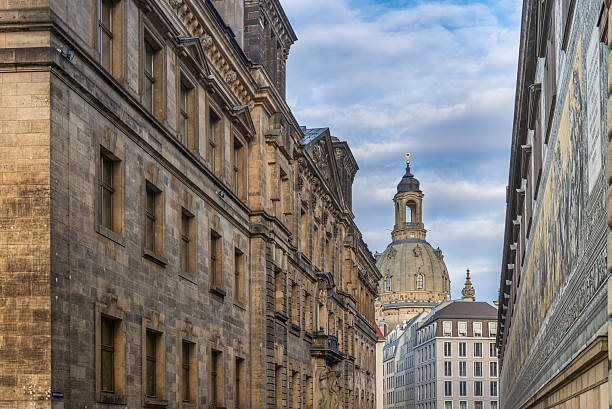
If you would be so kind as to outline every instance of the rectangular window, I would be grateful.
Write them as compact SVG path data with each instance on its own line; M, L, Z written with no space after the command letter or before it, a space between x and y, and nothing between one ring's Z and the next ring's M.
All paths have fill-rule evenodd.
M113 52L113 11L114 5L112 0L98 0L97 3L98 25L97 34L97 46L101 65L108 71L111 72L113 67L113 60L112 56Z
M452 396L452 382L450 381L445 381L444 384L444 392L445 396Z
M299 295L300 291L298 283L292 281L291 288L291 319L293 323L299 326L299 320L300 316L299 311L299 303L300 299Z
M458 335L463 337L467 336L467 322L458 322Z
M219 152L221 144L221 120L219 116L211 109L209 109L208 134L208 165L210 170L214 173L216 173L216 167L218 160L219 156Z
M459 409L468 409L467 406L467 401L460 401L459 404Z
M100 180L101 190L101 224L108 229L113 230L113 205L114 185L113 174L114 162L107 156L101 153L101 176Z
M145 40L144 45L144 64L143 71L144 83L143 104L150 112L154 113L154 105L156 85L156 79L155 75L156 69L155 63L157 51L150 41Z
M467 362L463 361L460 361L459 364L459 376L462 377L466 377L467 375Z
M304 298L305 322L305 331L311 332L312 330L312 303L311 296L309 293L305 292Z
M448 377L452 376L452 363L449 361L445 361L444 364L444 375Z
M482 357L482 344L481 342L478 342L474 343L474 357Z
M453 409L453 402L451 401L445 401L444 405L444 409Z
M452 322L450 321L444 321L443 324L443 336L452 336Z
M101 340L100 344L101 350L101 390L104 392L115 393L115 368L116 364L115 337L116 325L115 320L104 316L101 319Z
M194 402L195 380L195 344L187 341L182 341L181 365L182 369L181 374L181 396L183 402Z
M244 359L236 357L235 360L235 389L234 393L235 397L235 407L238 409L244 408L246 400L245 401L246 396L244 382L246 382L246 377Z
M222 247L221 236L214 231L215 230L210 230L209 264L210 284L212 289L213 288L221 289L223 284L222 279Z
M498 402L496 401L491 401L491 409L498 409Z
M484 401L475 401L474 404L474 409L484 409L483 402ZM480 395L475 395L478 396L482 396Z
M496 343L490 343L489 346L489 357L497 357L497 348L495 344Z
M195 269L191 266L195 265L194 260L193 248L195 247L192 239L193 235L192 228L194 217L190 215L183 209L181 213L180 249L180 262L182 273L193 274Z
M297 371L293 371L292 374L291 378L292 396L292 408L297 409L299 409L300 405L300 391L299 376L299 372Z
M473 322L473 330L474 332L473 336L476 337L482 337L482 322Z
M498 375L497 364L499 363L495 362L490 362L490 377L497 377Z
M188 137L189 122L190 120L189 108L190 102L188 97L191 90L191 88L188 88L184 81L182 79L179 84L179 139L183 144L187 143Z
M211 403L215 406L222 406L223 387L222 383L223 371L223 367L222 354L220 351L212 350L211 353L211 365L210 382L211 380L210 389Z
M481 377L483 376L482 369L482 362L474 362L474 376L477 377Z
M467 350L466 343L464 342L459 342L459 357L466 357L467 355Z
M498 385L497 381L491 381L490 384L490 396L492 396L493 397L498 395Z
M245 162L244 146L240 139L236 136L234 136L233 141L233 170L232 185L235 193L239 198L244 199L245 197L245 189L244 185L245 181L244 175Z
M444 342L444 357L451 357L452 350L451 347L451 342Z
M482 387L482 381L475 381L474 384L474 396L483 396Z
M459 384L460 390L459 392L460 396L467 396L467 382L465 381L460 381Z
M497 323L495 322L490 322L488 323L489 333L489 337L495 337L497 333Z
M145 248L151 252L159 254L160 252L160 244L158 238L157 227L161 219L159 216L159 210L160 192L151 185L147 183L146 189L145 208Z
M234 254L234 296L237 301L244 301L244 253L235 247Z
M158 376L161 375L158 370L158 340L160 334L146 329L145 351L146 357L146 394L148 397L157 398L159 393L158 382Z

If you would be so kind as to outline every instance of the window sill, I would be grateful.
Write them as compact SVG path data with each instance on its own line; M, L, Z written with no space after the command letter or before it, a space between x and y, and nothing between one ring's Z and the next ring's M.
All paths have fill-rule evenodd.
M168 405L168 401L160 399L145 397L144 400L144 406L147 407L155 407L153 408L165 407Z
M159 254L153 252L147 249L143 248L143 257L165 268L168 263L168 260L163 256Z
M234 300L234 306L235 306L243 310L246 310L246 306L244 302L245 301L238 300Z
M212 287L211 287L209 291L213 294L217 295L218 297L223 298L226 296L226 292L220 288L219 288L216 286Z
M99 403L115 405L127 405L127 400L126 395L119 395L112 393L104 392L100 392L99 395L98 401Z
M195 282L195 277L189 273L181 272L179 272L179 277L195 285L198 285L196 281Z
M125 238L121 235L112 230L109 229L102 225L98 225L96 230L99 234L108 239L123 247L125 247Z
M288 321L288 317L284 314L281 312L277 312L279 311L275 312L275 318L279 319L282 322L286 323Z
M301 329L299 325L292 323L290 325L290 333L291 331L294 335L299 336Z

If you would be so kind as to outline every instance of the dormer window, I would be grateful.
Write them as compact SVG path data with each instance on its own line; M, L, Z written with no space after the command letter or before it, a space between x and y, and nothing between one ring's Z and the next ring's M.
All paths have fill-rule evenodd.
M419 290L423 290L424 288L424 276L421 274L417 274L416 279L416 289Z

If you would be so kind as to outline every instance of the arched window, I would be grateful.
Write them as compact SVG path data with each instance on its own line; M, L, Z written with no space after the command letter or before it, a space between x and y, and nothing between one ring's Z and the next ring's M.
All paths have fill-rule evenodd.
M417 274L416 279L416 289L418 290L422 290L424 287L424 276L421 274Z

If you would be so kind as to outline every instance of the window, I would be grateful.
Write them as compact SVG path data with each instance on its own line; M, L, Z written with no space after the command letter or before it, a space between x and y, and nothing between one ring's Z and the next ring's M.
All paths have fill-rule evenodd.
M299 372L297 371L292 371L291 381L292 391L292 408L296 409L300 407L300 393Z
M299 242L300 251L305 255L309 255L309 241L308 218L308 211L304 208L300 208L300 217L299 221L300 225L300 244Z
M215 406L222 406L223 388L222 382L223 372L223 367L222 354L220 351L212 350L211 354L210 393L210 402Z
M311 295L307 292L306 291L304 295L305 325L305 331L312 331L312 304Z
M300 322L299 306L300 296L299 298L300 290L298 282L292 282L291 287L291 319L294 324L299 326ZM331 332L331 327L330 330Z
M159 231L160 233L162 231L161 222L161 192L152 185L148 183L146 185L145 210L145 249L154 254L161 254L162 247L162 242Z
M491 381L490 384L490 396L497 396L498 394L498 385L497 381Z
M498 375L497 364L499 363L495 362L490 362L490 377L497 377Z
M450 321L444 321L443 324L443 336L452 336L452 322Z
M459 409L468 409L467 406L467 401L460 401L459 404Z
M482 391L482 381L475 381L474 384L474 396L482 396L483 392Z
M482 337L482 322L473 322L473 330L474 332L473 336L476 337Z
M495 322L490 322L488 323L489 333L489 337L495 337L497 333L497 323Z
M234 296L237 301L244 301L244 255L242 251L236 248L235 247L234 256Z
M115 320L103 316L101 319L101 379L101 391L106 392L115 393L116 356L115 351L116 339L116 325Z
M478 342L474 343L474 357L482 357L482 344L481 342Z
M121 161L116 158L112 154L101 147L99 176L100 198L100 207L99 222L102 227L116 233L121 234L122 227L121 212L121 182L122 178L121 171Z
M448 377L452 376L452 363L449 361L445 361L444 364L444 375Z
M424 276L421 274L417 274L416 279L416 289L418 290L422 290L424 287Z
M498 409L498 402L496 401L491 401L491 409Z
M496 343L490 343L489 346L489 357L497 357L497 348L495 344Z
M467 350L466 343L464 342L459 342L459 357L466 357L467 355Z
M194 99L195 91L194 87L182 73L179 80L178 105L178 134L180 142L194 149L196 148L195 127L195 110Z
M467 396L467 382L465 381L460 381L459 384L459 395L462 396Z
M182 340L181 361L181 396L183 402L194 402L195 389L195 344Z
M451 357L452 350L451 347L451 342L444 342L444 357Z
M246 401L246 395L243 389L244 387L243 383L246 382L246 377L244 359L237 357L235 359L235 388L234 395L235 407L238 409L244 408Z
M222 246L221 237L218 233L213 230L210 230L209 264L210 284L212 288L221 289L223 285L222 278Z
M100 63L108 72L112 72L113 68L113 50L115 41L113 30L116 17L116 3L112 0L97 0L98 24L96 40L98 54L100 59Z
M460 361L459 364L459 376L462 377L466 377L467 375L467 363L464 361Z
M155 67L154 65L156 52L152 45L147 41L145 39L144 50L144 99L143 103L148 110L152 112L153 110L154 90L155 80L154 71Z
M163 375L163 349L162 334L158 332L147 329L145 337L145 355L146 359L145 374L144 378L145 382L146 396L152 398L159 398L163 397Z
M220 153L221 139L221 120L219 116L211 109L209 109L208 138L208 165L210 169L213 173L217 172L216 168L217 162L220 161L219 157Z
M180 264L181 272L189 274L194 274L195 255L193 253L194 248L192 226L194 217L188 213L183 209L181 213L180 247Z
M232 185L234 192L239 198L244 199L245 197L245 186L244 188L245 180L244 175L245 162L244 145L238 137L234 135L233 142L233 170Z
M451 401L445 401L444 405L444 409L453 409L453 402Z
M481 377L483 376L482 369L482 362L474 362L474 376L477 377Z
M463 337L467 336L467 322L458 322L458 335Z

